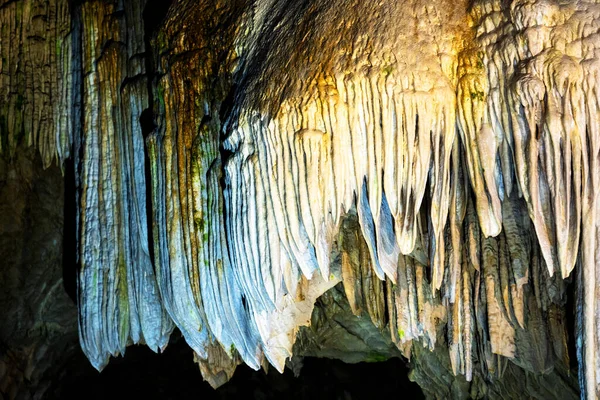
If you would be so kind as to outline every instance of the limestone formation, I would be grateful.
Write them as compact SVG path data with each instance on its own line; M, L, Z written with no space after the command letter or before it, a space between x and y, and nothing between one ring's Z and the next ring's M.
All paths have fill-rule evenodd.
M144 343L159 352L176 326L195 353L203 376L216 387L228 380L240 361L255 369L271 365L281 372L295 355L334 356L354 362L402 355L412 362L411 376L431 398L577 397L576 378L582 399L600 397L600 266L600 105L600 3L584 0L366 1L316 0L180 0L172 3L157 27L143 23L154 3L143 1L92 0L83 2L21 0L0 2L0 150L5 158L14 159L19 143L35 144L45 166L74 159L76 180L79 327L81 347L98 370L132 343ZM358 319L342 324L368 340L366 347L336 346L331 338L345 334L327 321L345 321L351 313Z
M82 348L94 366L101 369L110 356L124 353L129 340L135 343L143 342L156 351L166 346L173 325L162 304L149 250L149 237L146 210L146 188L144 164L144 144L139 117L148 104L147 80L145 72L142 10L145 2L130 2L119 4L100 2L86 2L75 12L76 24L81 24L82 135L75 143L79 208L78 224L79 236L79 324Z

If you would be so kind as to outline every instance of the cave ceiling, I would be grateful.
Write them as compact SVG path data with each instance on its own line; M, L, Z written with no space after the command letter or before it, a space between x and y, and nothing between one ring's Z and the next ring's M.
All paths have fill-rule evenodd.
M164 15L151 17L156 2L134 1L0 0L0 153L12 161L28 146L35 148L44 167L73 165L76 240L78 325L81 348L97 370L137 342L161 352L177 327L195 354L204 378L216 387L230 378L239 362L256 369L270 365L281 372L298 349L296 342L315 322L315 301L336 303L342 292L352 313L367 318L414 367L413 377L431 397L445 397L446 375L461 379L462 396L495 397L510 393L501 377L523 382L528 395L540 398L596 397L600 395L600 71L600 3L580 0L367 1L355 0L179 0L162 7ZM335 318L330 309L321 318Z

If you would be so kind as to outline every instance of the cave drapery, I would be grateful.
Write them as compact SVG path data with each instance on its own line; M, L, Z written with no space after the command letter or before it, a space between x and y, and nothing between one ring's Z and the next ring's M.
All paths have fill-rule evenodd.
M163 350L176 326L196 355L203 377L216 387L229 379L240 361L257 370L268 363L281 371L294 353L301 326L310 326L316 300L342 289L353 314L367 316L412 364L411 376L430 397L510 397L524 393L537 398L568 398L578 395L572 380L578 379L581 398L600 397L600 264L600 87L600 5L593 1L525 0L422 1L240 0L181 0L171 3L154 27L149 27L147 1L0 0L0 153L13 161L25 146L35 146L45 167L74 160L77 239L79 332L81 347L98 370L132 343L144 343L155 351Z

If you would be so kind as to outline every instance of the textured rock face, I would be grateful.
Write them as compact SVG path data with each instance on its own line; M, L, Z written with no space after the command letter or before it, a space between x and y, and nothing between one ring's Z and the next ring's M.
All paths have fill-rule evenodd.
M73 134L77 131L72 108L74 101L74 92L78 91L72 55L74 39L71 29L71 18L68 0L36 1L22 1L2 0L0 4L0 40L2 44L0 52L0 147L3 153L13 153L21 140L29 145L35 144L41 154L43 165L47 168L56 157L60 162L70 156Z
M321 355L355 361L402 355L412 360L411 376L432 397L575 397L577 376L582 397L600 396L597 275L598 180L600 8L592 2L524 1L381 1L183 1L172 3L159 26L144 26L144 13L156 5L140 1L87 1L83 3L19 1L1 3L0 126L2 153L14 160L18 143L37 144L44 166L74 157L76 178L79 331L81 347L98 370L132 343L144 343L156 351L165 347L175 326L195 352L203 376L216 387L230 378L240 361L257 370L268 362L281 371L293 355ZM152 115L153 125L145 139L140 121ZM364 345L343 337L347 331L363 339Z
M79 250L80 260L79 287L80 331L83 350L97 368L102 368L109 356L124 353L129 340L135 343L143 342L156 351L166 345L173 326L161 303L150 256L146 204L146 188L144 162L144 145L139 117L148 104L147 82L144 58L143 2L114 3L110 2L86 2L75 11L81 31L82 75L82 135L76 158L79 193Z
M3 398L40 398L65 360L64 355L71 353L77 344L76 305L66 294L63 284L62 261L63 239L63 179L60 171L55 165L43 170L43 161L35 149L21 145L11 160L0 158L0 262L0 280L2 289L0 293L0 377L0 393Z

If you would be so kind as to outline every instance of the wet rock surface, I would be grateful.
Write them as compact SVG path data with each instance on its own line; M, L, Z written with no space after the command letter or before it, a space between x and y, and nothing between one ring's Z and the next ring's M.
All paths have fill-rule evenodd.
M157 352L164 350L175 327L192 349L202 375L214 388L226 384L242 362L252 368L299 369L302 357L334 357L348 362L375 361L401 356L410 362L410 377L432 398L597 397L600 393L597 274L599 160L600 10L595 2L521 1L428 2L417 0L371 3L316 0L196 1L82 1L0 1L0 241L3 324L0 330L0 390L7 398L40 396L53 373L72 352L77 328L82 351L98 370L133 344L144 344ZM78 317L66 292L77 299Z

